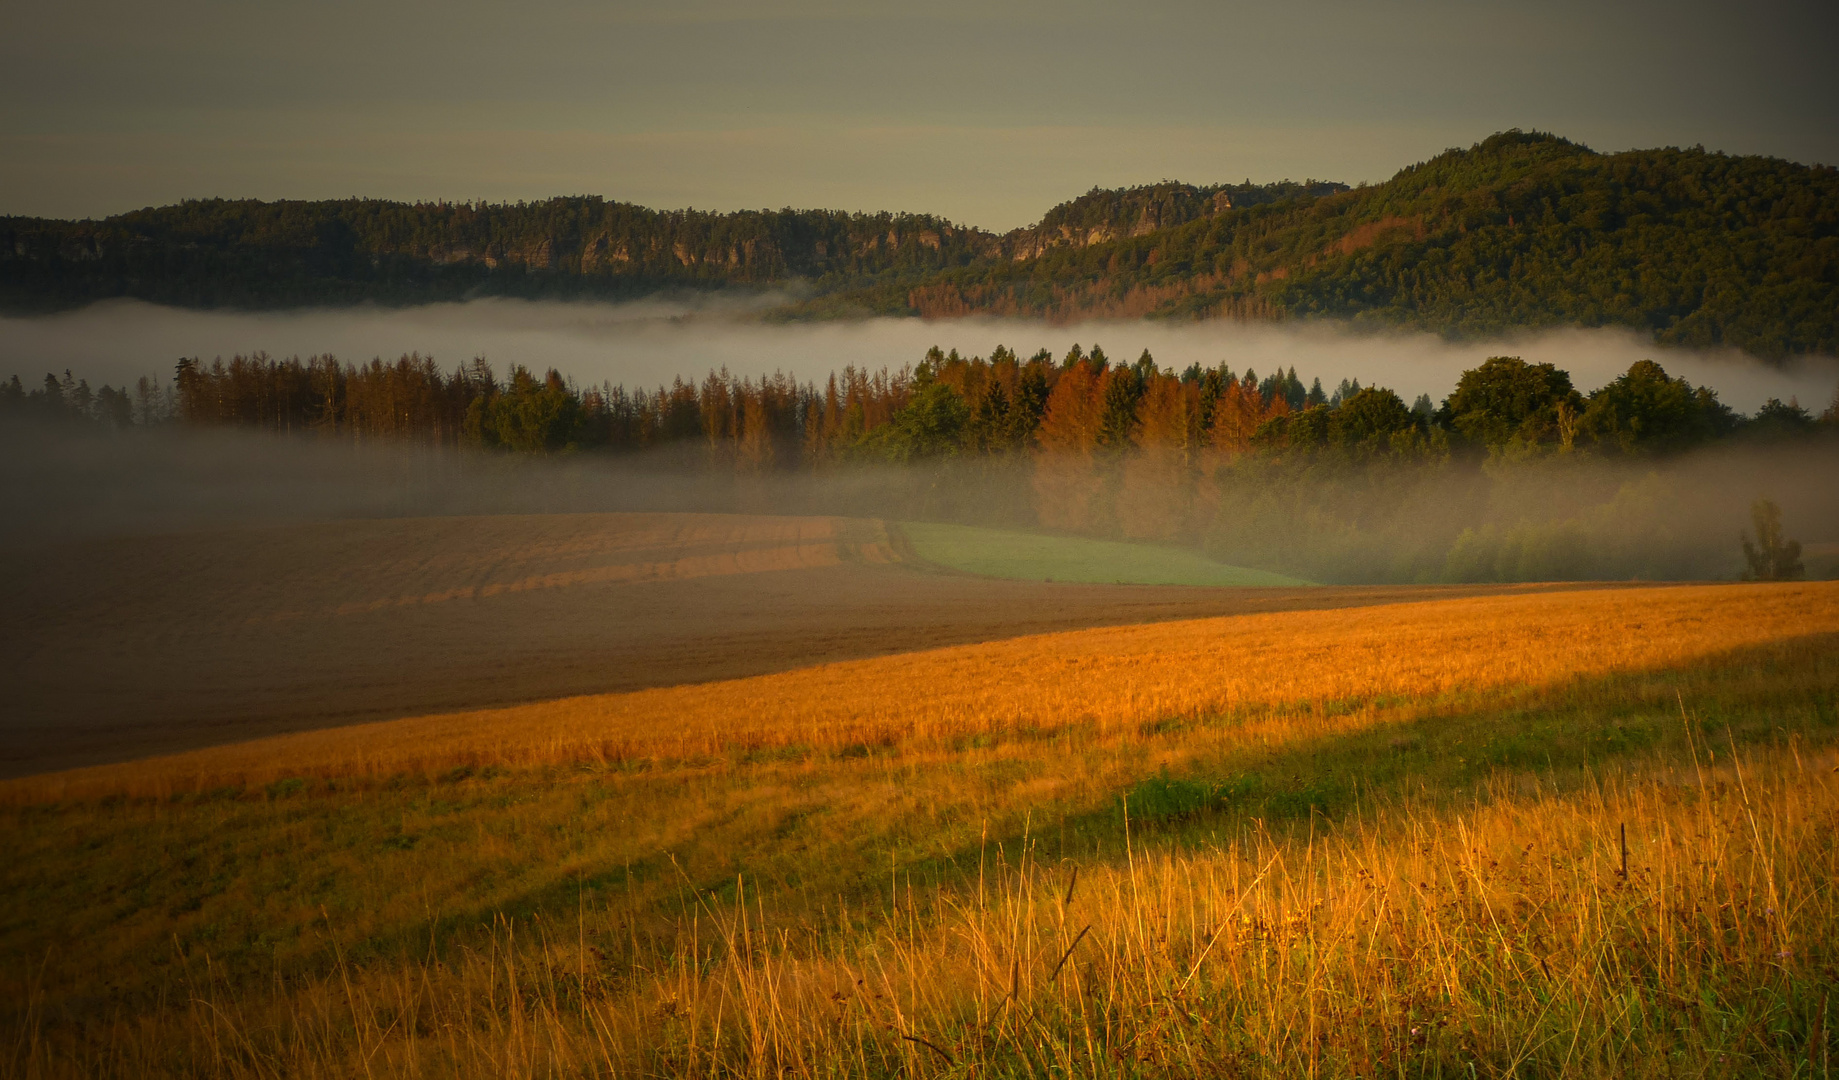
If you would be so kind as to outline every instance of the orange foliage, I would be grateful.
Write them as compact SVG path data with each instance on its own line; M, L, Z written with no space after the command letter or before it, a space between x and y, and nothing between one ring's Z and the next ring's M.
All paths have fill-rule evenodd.
M1169 539L1182 532L1187 514L1193 506L1194 453L1200 432L1200 386L1196 383L1184 383L1173 376L1159 375L1152 378L1138 409L1138 424L1131 440L1137 452L1126 458L1117 509L1120 528L1126 536L1137 539Z
M1232 456L1249 450L1252 436L1264 421L1289 411L1287 402L1278 394L1267 400L1256 389L1238 382L1231 382L1215 405L1214 421L1210 431L1212 448Z
M1038 513L1042 524L1050 528L1080 529L1090 527L1094 501L1102 485L1093 461L1102 413L1102 379L1087 363L1078 363L1062 372L1049 396L1037 439L1042 452L1035 461L1034 478Z

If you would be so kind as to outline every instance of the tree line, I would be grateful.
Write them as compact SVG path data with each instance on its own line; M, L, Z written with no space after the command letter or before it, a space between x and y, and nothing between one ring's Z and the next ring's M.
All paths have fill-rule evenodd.
M818 384L784 376L738 377L724 370L650 389L578 384L552 368L542 375L513 364L502 379L484 358L448 369L418 354L354 365L329 355L280 359L261 353L210 362L181 358L169 383L144 377L133 387L91 389L86 380L49 374L31 391L15 376L0 386L0 410L12 417L83 419L106 424L226 426L363 440L405 439L437 446L536 453L629 452L677 445L697 448L712 462L782 470L852 461L912 462L926 459L1027 456L1065 461L1151 455L1189 469L1250 454L1276 459L1366 460L1476 454L1580 453L1638 455L1675 452L1725 438L1777 439L1813 435L1839 422L1839 394L1819 417L1797 403L1772 400L1747 417L1649 359L1586 395L1555 365L1495 356L1464 372L1440 406L1423 394L1409 405L1391 389L1345 380L1330 393L1317 378L1306 388L1293 367L1266 375L1195 364L1180 373L1159 367L1147 349L1132 363L1114 362L1102 348L1074 344L1058 359L1044 349L1025 359L1000 344L985 358L932 347L916 366L890 371L848 366Z

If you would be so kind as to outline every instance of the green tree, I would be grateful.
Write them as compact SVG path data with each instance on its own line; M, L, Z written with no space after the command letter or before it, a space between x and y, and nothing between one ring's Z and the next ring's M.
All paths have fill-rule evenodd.
M540 381L520 365L513 369L509 385L491 401L489 426L497 443L509 449L526 452L552 452L568 449L575 441L581 417L579 400L568 388L559 373L552 370Z
M974 452L991 453L1009 448L1010 409L1008 396L1000 383L991 382L978 400L969 420L965 434L965 446Z
M1783 538L1780 508L1771 500L1762 497L1752 505L1751 515L1757 541L1753 544L1747 535L1742 538L1743 553L1748 566L1742 577L1747 581L1775 581L1798 580L1805 572L1801 559L1801 546L1798 541Z
M1097 441L1100 446L1121 449L1128 446L1137 421L1137 409L1145 388L1134 367L1121 366L1104 373L1101 410ZM1099 355L1095 346L1094 355Z
M1438 418L1460 438L1472 444L1492 448L1515 442L1535 445L1560 441L1560 409L1582 410L1583 399L1574 388L1568 373L1549 363L1529 364L1519 357L1489 357L1480 366L1463 372L1454 393L1444 404Z
M1358 391L1329 413L1329 439L1337 444L1351 447L1389 442L1394 435L1419 430L1421 420L1394 391L1386 388L1372 387Z
M1640 360L1623 375L1590 395L1579 429L1602 445L1628 452L1664 452L1684 449L1733 432L1737 426L1737 418L1709 387L1693 387L1686 379L1669 377L1662 367L1652 360Z
M1037 357L1023 367L1017 382L1016 395L1008 410L1008 432L1011 446L1029 446L1043 419L1051 389L1048 379L1048 372L1051 361Z
M1806 410L1800 407L1797 400L1785 404L1778 399L1769 398L1755 415L1743 424L1744 435L1766 439L1790 438L1808 434L1818 430L1819 422Z
M861 445L866 452L900 464L918 459L948 456L958 453L971 418L970 409L960 394L946 383L931 381L918 390L904 407L894 414L890 422L870 432Z

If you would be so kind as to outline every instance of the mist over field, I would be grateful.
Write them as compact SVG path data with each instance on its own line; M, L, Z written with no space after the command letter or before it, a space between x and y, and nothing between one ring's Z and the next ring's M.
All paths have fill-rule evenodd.
M158 428L112 432L27 425L0 425L0 475L14 510L0 527L0 547L31 547L67 541L350 519L633 511L833 515L943 521L1027 531L1053 525L1083 536L1145 540L1196 548L1226 563L1345 584L1602 579L1734 579L1743 567L1740 544L1753 500L1767 497L1782 507L1784 529L1805 543L1810 577L1839 577L1839 488L1831 483L1832 442L1716 446L1674 457L1634 460L1586 456L1478 463L1464 460L1297 473L1249 459L1200 481L1170 485L1144 478L1126 458L1109 497L1069 529L1048 458L1026 457L887 465L857 463L822 471L752 472L710 463L699 447L674 447L627 455L583 454L553 458L214 429ZM1144 519L1180 523L1161 535L1143 535Z
M187 310L116 300L59 315L0 318L0 380L15 374L29 385L67 369L94 385L131 385L143 375L170 380L177 357L211 358L263 352L278 357L332 354L347 362L419 352L450 369L480 355L503 371L513 364L560 371L582 383L653 387L725 367L738 377L782 372L817 382L845 366L898 369L916 363L933 344L968 356L986 354L1000 342L1024 357L1044 347L1058 356L1074 343L1099 344L1116 360L1131 361L1147 348L1164 369L1226 364L1264 374L1293 366L1305 383L1318 376L1331 389L1343 378L1392 388L1408 401L1423 393L1440 402L1461 372L1491 355L1514 355L1565 369L1585 392L1616 378L1638 359L1655 358L1672 374L1716 389L1726 405L1751 413L1769 398L1794 399L1818 413L1839 386L1839 360L1814 355L1768 364L1731 349L1701 351L1657 346L1629 329L1558 330L1501 339L1452 341L1427 333L1357 331L1328 321L1283 324L1228 321L1102 321L1057 325L1033 319L970 318L945 320L898 318L767 324L749 317L784 297L733 291L613 303L567 303L493 299L395 309L372 307L271 313Z

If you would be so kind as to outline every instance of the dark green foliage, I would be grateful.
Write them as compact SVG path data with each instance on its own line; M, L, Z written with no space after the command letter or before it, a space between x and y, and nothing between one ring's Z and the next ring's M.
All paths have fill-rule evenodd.
M135 400L126 387L119 389L106 385L93 392L85 379L75 379L67 369L63 378L47 373L40 388L28 392L16 374L0 385L0 417L54 422L95 422L116 428L128 427L137 421ZM142 422L164 417L160 410L143 410ZM144 398L150 390L150 385L143 378L141 390Z
M1493 357L1461 375L1457 388L1436 418L1463 440L1478 446L1499 447L1516 441L1530 446L1560 441L1563 423L1583 412L1583 400L1573 387L1568 374L1549 363L1531 365L1516 357Z
M1012 445L1025 446L1031 441L1045 414L1046 404L1050 390L1046 365L1036 360L1024 367L1019 378L1017 392L1009 414L1009 429Z
M780 311L780 317L824 317L851 313L1340 317L1474 335L1545 326L1632 326L1667 344L1735 346L1763 356L1839 351L1839 171L1773 159L1667 148L1604 155L1551 135L1510 131L1406 169L1384 184L1352 190L1326 183L1194 187L1175 183L1091 193L1049 210L1039 225L1000 236L924 215L816 211L666 212L588 197L499 206L441 203L196 201L94 221L0 218L0 307L50 309L121 295L186 306L280 306L355 302L416 303L486 294L540 297L626 296L666 289L809 283L813 298Z
M894 414L889 423L876 429L863 440L862 449L868 454L901 463L955 454L963 447L965 434L971 420L970 410L959 393L943 383L929 382L918 390L906 406Z
M1390 388L1362 388L1333 406L1317 406L1271 418L1258 428L1253 444L1271 451L1308 454L1330 449L1349 456L1368 457L1384 453L1409 453L1427 450L1425 417L1408 406Z
M1135 292L1143 301L1127 310L1163 316L1325 316L1421 327L1461 337L1546 326L1632 326L1668 344L1736 346L1762 356L1839 351L1839 171L1762 157L1736 157L1699 150L1659 149L1603 155L1548 134L1508 132L1406 169L1384 184L1323 196L1303 192L1256 206L1229 209L1176 226L1081 247L1057 247L1031 259L980 260L967 267L941 270L922 292L863 289L853 295L862 306L884 312L981 310L1049 314L1084 308L1100 311Z
M1764 498L1754 502L1751 513L1756 539L1754 545L1746 535L1741 542L1747 567L1742 578L1751 581L1780 581L1801 579L1805 572L1801 559L1801 544L1797 541L1783 538L1780 508L1771 500Z
M566 385L560 374L552 370L540 381L522 366L514 368L508 384L501 392L475 399L468 409L468 431L478 431L478 443L524 452L552 452L566 449L577 442L583 418L580 399ZM475 409L478 417L476 429L474 423Z
M1261 396L1267 399L1282 398L1291 409L1301 409L1307 406L1309 399L1309 391L1305 390L1293 366L1288 372L1281 370L1261 381L1258 386ZM1319 378L1315 384L1319 391ZM1358 390L1358 383L1353 386Z
M1652 333L1659 342L1695 345L1732 344L1760 355L1839 350L1839 171L1770 159L1666 148L1603 156L1549 135L1507 133L1402 172L1389 183L1292 212L1291 230L1316 228L1324 249L1338 241L1352 250L1288 277L1275 296L1290 311L1373 318L1474 335L1542 325L1629 325ZM1372 231L1370 244L1348 244L1363 228Z
M1746 436L1766 440L1793 438L1814 433L1820 422L1796 402L1785 403L1771 397L1754 416L1742 424L1742 431Z
M1734 413L1707 387L1694 387L1683 378L1670 378L1662 367L1650 359L1634 363L1627 373L1591 394L1579 430L1599 444L1626 452L1661 452L1681 450L1734 432L1738 422Z
M1331 413L1330 439L1349 446L1389 442L1395 435L1414 433L1420 428L1420 418L1408 408L1393 390L1382 388L1362 389Z
M1128 447L1131 433L1135 427L1138 406L1144 393L1145 385L1136 368L1121 367L1109 372L1105 377L1097 444L1118 452Z
M994 237L928 215L854 214L827 211L663 212L588 196L506 205L390 202L358 199L320 202L199 200L90 222L0 217L0 304L14 308L52 308L119 295L184 306L285 306L356 302L417 303L485 294L552 297L620 296L676 287L765 286L803 278L823 287L906 278L969 261L975 254L993 251Z

